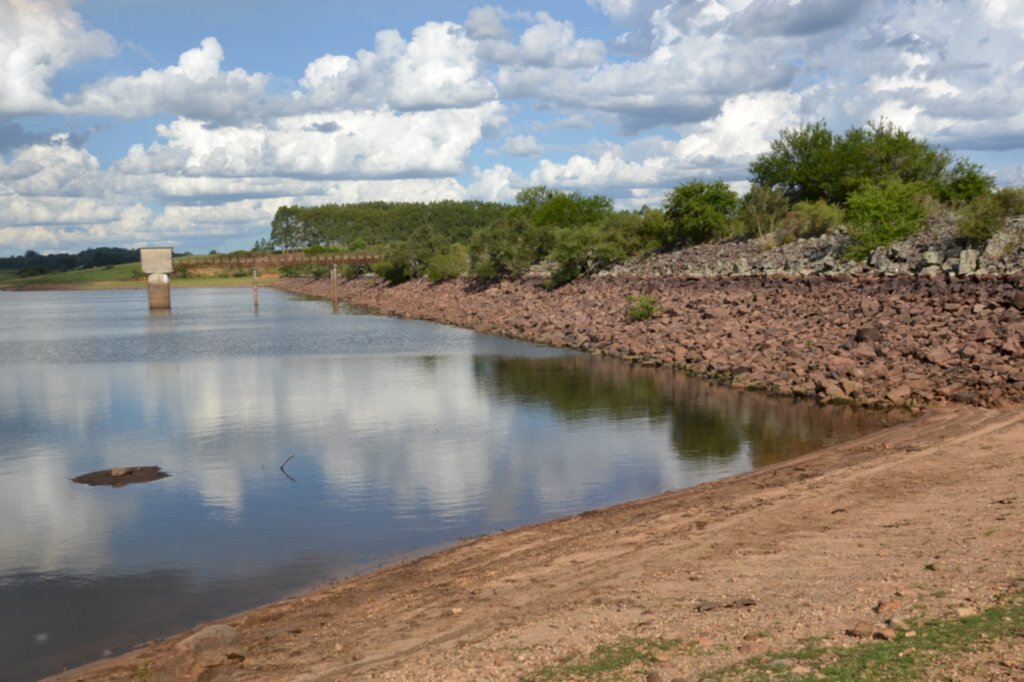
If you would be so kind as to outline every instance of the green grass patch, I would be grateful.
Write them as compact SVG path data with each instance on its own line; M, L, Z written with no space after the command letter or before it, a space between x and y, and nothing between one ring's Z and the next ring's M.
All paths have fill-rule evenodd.
M545 682L572 679L616 679L618 674L631 665L638 663L648 665L656 662L655 653L672 650L680 645L680 640L632 638L609 644L601 645L588 654L574 654L558 664L545 667L535 673L521 677L524 682Z
M905 637L907 631L900 631L894 640L867 642L848 648L809 645L797 650L777 652L754 657L729 667L706 674L702 678L713 680L822 680L845 681L856 680L901 681L923 679L927 674L941 671L964 654L987 649L1000 639L1024 636L1024 600L1019 592L1004 596L1001 604L976 616L926 621L913 627L916 637ZM811 673L797 674L793 672L791 662L810 668Z

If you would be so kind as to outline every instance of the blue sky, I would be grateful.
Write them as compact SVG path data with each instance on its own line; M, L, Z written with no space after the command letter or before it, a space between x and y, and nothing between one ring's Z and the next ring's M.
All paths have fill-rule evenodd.
M278 205L378 200L512 199L518 189L537 184L611 196L622 209L658 204L673 185L694 178L722 178L744 192L747 165L785 127L824 118L837 131L883 117L983 164L1003 184L1024 185L1024 11L1019 0L585 0L558 3L378 0L370 4L314 0L177 0L0 0L0 254L162 244L199 252L245 248L266 235Z

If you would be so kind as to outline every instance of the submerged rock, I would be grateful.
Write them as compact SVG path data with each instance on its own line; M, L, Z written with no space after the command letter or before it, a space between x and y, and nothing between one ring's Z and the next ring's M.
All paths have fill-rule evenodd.
M101 486L120 487L133 483L140 483L154 481L170 476L158 466L136 466L134 467L118 467L87 473L70 479L74 482L92 486Z

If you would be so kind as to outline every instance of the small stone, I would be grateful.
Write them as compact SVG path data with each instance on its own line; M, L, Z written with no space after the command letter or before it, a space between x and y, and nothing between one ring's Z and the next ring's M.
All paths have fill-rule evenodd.
M664 682L663 676L657 671L649 671L646 676L646 682Z
M879 602L874 609L875 612L884 616L890 615L898 611L902 604L896 600L885 600Z
M455 607L451 608L451 614L454 615L459 615L463 612L463 608L459 607Z
M873 624L867 621L858 621L854 626L846 630L846 634L853 637L862 638L866 638L871 637L874 632L874 628Z
M812 668L802 665L796 665L792 667L791 672L796 675L807 675L813 672Z
M113 477L120 477L131 474L131 468L127 467L116 467L110 469L110 475Z
M881 640L892 640L896 638L896 633L894 629L888 627L880 628L873 633L873 638Z
M976 609L972 607L958 607L956 610L957 618L965 618L974 616L978 613Z
M907 638L914 638L918 635L917 634L915 630L909 630L904 633L904 637Z

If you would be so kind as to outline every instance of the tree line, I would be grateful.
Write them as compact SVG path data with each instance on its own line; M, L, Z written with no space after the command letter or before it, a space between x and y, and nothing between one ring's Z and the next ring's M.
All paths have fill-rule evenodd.
M0 258L0 269L17 270L20 276L29 276L57 272L139 262L139 250L114 247L100 247L87 249L75 254L64 253L52 254L41 254L33 250L27 250L23 255Z
M742 197L721 180L693 180L673 187L661 208L646 207L635 211L615 210L611 198L535 186L520 191L513 205L465 200L430 203L370 203L308 207L282 206L273 219L271 237L262 248L376 249L385 257L374 269L393 284L425 275L435 282L465 274L485 280L520 277L540 262L546 262L551 287L612 266L632 256L715 240L759 238L771 245L846 229L846 256L863 259L874 249L921 231L929 217L943 212L956 220L959 238L966 244L981 244L1002 226L1007 215L1024 214L1024 188L996 189L995 180L982 167L882 120L836 134L822 120L785 130L748 167L751 189Z

